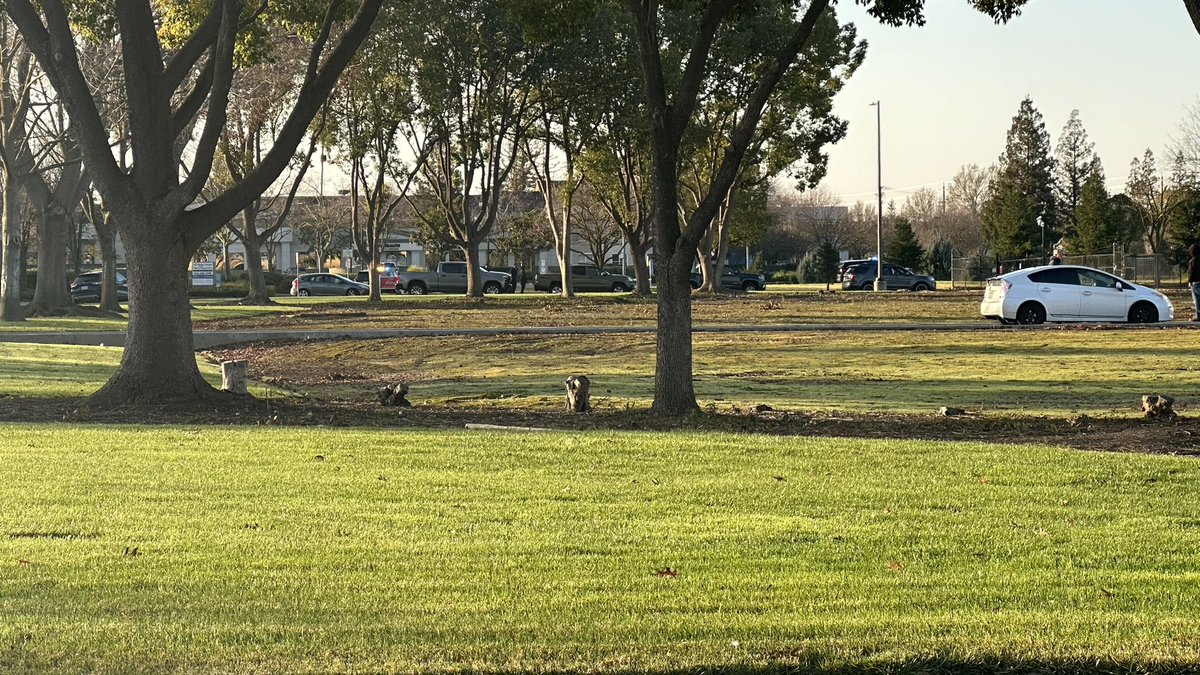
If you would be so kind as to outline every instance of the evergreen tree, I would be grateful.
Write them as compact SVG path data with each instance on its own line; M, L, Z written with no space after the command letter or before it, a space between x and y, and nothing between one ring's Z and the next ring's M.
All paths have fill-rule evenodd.
M952 265L953 251L951 243L945 240L940 240L934 244L929 253L926 262L925 269L936 279L951 279Z
M919 269L924 259L925 253L923 248L918 241L907 217L900 216L895 219L893 227L893 236L885 250L885 255L888 261L901 266L913 269Z
M1193 244L1200 244L1200 191L1193 189L1188 189L1186 197L1180 207L1172 212L1169 217L1166 235L1167 241L1166 255L1168 260L1177 265L1186 265L1188 259L1187 248Z
M1094 151L1094 145L1089 139L1080 119L1078 110L1073 110L1068 121L1064 127L1055 151L1054 172L1054 193L1058 208L1057 223L1059 231L1065 236L1073 236L1076 223L1076 210L1082 197L1083 186L1088 177L1100 170L1100 161Z
M1054 241L1059 235L1052 177L1053 163L1049 153L1049 138L1040 114L1028 97L1022 101L1008 133L1005 152L1000 156L996 175L990 187L990 194L983 206L981 217L984 233L996 255L1003 259L1026 256L1040 251L1043 232L1038 222L1039 216L1044 224L1045 242Z
M821 244L817 251L817 255L816 270L819 281L823 281L826 285L826 290L829 290L830 284L836 280L837 273L840 261L839 257L839 253L832 243L826 241Z
M1075 252L1083 254L1093 254L1108 251L1112 244L1122 238L1117 231L1118 225L1104 181L1098 172L1094 172L1082 183L1078 201L1073 216L1076 223L1075 232Z

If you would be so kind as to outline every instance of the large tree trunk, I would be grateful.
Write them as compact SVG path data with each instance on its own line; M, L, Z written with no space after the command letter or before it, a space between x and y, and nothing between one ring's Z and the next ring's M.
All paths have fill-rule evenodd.
M125 348L119 368L105 385L91 397L91 404L99 406L129 403L156 403L176 401L193 401L216 398L220 395L201 375L197 366L193 339L187 268L194 251L182 238L168 233L175 228L155 228L142 226L138 235L126 238L126 258L128 270L129 316Z
M381 246L375 246L373 252L369 265L369 279L370 293L368 302L373 303L382 303L382 298L380 288L380 284L379 271L381 267Z
M655 260L658 271L658 297L655 389L652 412L659 415L680 416L698 412L693 383L691 289L689 274L695 255L696 242L689 242L681 236L678 209L678 191L677 156L672 147L659 143L653 149L654 156L652 217L655 224L657 242L674 242L673 246L655 244Z
M38 276L32 301L25 310L26 316L50 316L61 315L75 309L70 295L66 278L67 244L69 225L68 214L52 202L39 209L39 219Z
M20 212L19 186L3 162L0 162L0 180L3 184L3 208L0 217L0 230L4 243L2 264L0 262L0 321L24 321L25 317L20 304L20 291L22 272L21 258L23 253Z
M655 389L652 411L657 414L674 416L690 414L698 411L693 384L691 289L689 275L693 253L690 245L677 248L672 254L655 255L659 267L658 284L658 320Z

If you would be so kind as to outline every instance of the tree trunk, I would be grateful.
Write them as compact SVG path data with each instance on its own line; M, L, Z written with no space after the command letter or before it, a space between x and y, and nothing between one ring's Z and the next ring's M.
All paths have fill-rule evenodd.
M2 264L0 262L0 321L24 321L25 317L20 304L20 289L22 277L22 269L21 258L23 251L20 214L19 185L13 178L6 166L0 166L0 180L3 184L3 208L0 217L0 230L4 243Z
M636 286L635 294L640 295L650 295L651 291L651 283L649 270L646 258L646 253L650 246L642 245L632 245L633 254L634 252L632 263L634 270Z
M674 416L691 414L698 411L693 384L691 291L689 275L693 254L692 246L683 245L670 254L656 254L659 271L658 280L658 321L655 388L652 410L655 414Z
M169 234L175 228L162 228L157 231L141 223L136 236L126 237L126 255L128 271L129 317L125 347L119 368L105 385L89 401L95 406L118 405L126 403L158 403L176 401L194 401L218 398L219 394L201 375L197 366L193 339L187 268L194 250L184 244L183 238Z
M247 275L248 289L248 294L243 300L244 304L261 306L274 304L266 285L261 260L262 243L260 234L257 229L257 214L254 210L258 204L253 204L249 210L243 212L243 230L235 234L241 241L245 250L244 261L244 269Z
M370 263L369 272L369 279L370 293L368 303L382 303L382 299L380 287L379 270L381 266L380 246L374 248Z
M53 202L40 208L38 228L39 236L38 259L38 276L32 301L26 309L26 316L48 316L61 315L73 309L74 305L69 292L66 276L67 244L69 225L68 215Z
M102 265L101 280L100 309L112 311L120 311L120 307L116 279L117 262L116 257L116 247L114 229L111 223L106 220L105 225L96 227L101 250Z
M482 280L479 268L478 257L480 243L476 241L468 241L466 245L461 247L466 256L467 264L467 297L479 298L483 296Z

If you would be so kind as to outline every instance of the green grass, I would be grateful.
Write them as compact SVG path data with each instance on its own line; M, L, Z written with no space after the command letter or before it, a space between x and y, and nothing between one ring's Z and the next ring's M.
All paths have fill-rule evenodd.
M929 332L704 333L694 336L695 389L701 404L722 407L767 404L779 410L931 413L944 405L985 413L1065 416L1076 414L1130 416L1139 414L1142 394L1161 393L1174 396L1181 411L1195 405L1200 382L1200 346L1191 330L1129 331L1063 329L1039 331ZM365 390L386 381L404 380L412 384L412 401L472 406L557 409L562 403L561 382L574 372L589 376L594 403L600 410L647 404L653 393L654 335L616 335L464 337L322 342L285 345L261 355L250 370L269 375L284 371L312 395L363 400Z
M0 343L0 397L51 398L70 398L87 396L101 388L116 370L119 365L122 353L121 348L65 345L51 345L12 343ZM214 387L220 387L222 379L219 366L199 359L200 372ZM251 393L258 395L279 395L277 391L261 385L251 385Z
M691 434L395 432L300 429L85 427L0 425L0 671L130 672L477 671L693 671L720 666L747 673L791 665L832 669L928 672L931 666L974 673L1016 667L1087 672L1104 663L1121 672L1200 668L1200 575L1199 464L1177 458L1088 454L1038 447Z

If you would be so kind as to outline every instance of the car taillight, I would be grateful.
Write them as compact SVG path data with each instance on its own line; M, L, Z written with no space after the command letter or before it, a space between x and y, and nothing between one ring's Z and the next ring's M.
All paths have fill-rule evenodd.
M1000 289L1001 287L1000 293L1001 297L1004 297L1008 291L1012 286L1012 284L1006 280L1001 280Z
M299 282L298 278L293 280L292 287L294 288L298 288L299 286Z

